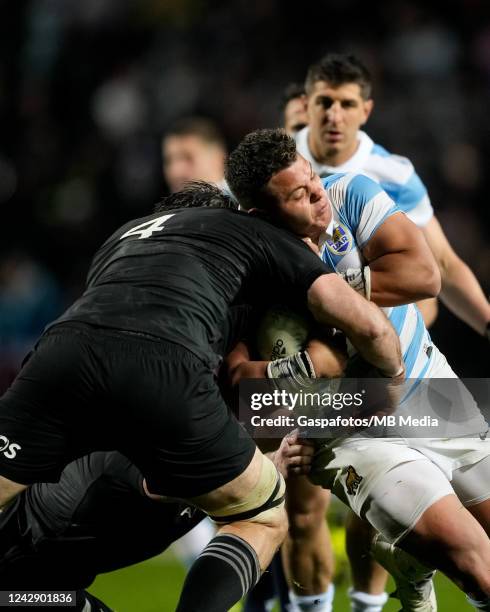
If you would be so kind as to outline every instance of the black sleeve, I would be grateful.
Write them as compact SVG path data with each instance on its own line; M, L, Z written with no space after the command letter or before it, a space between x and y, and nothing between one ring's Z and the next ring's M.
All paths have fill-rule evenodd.
M255 323L255 312L251 305L247 304L237 304L229 307L224 327L222 340L219 347L221 354L225 355L232 350L239 341L248 336L250 327Z
M284 230L272 226L262 233L262 243L266 256L270 274L277 284L295 290L296 296L302 299L306 299L306 294L312 284L319 276L331 272L320 258L298 237Z

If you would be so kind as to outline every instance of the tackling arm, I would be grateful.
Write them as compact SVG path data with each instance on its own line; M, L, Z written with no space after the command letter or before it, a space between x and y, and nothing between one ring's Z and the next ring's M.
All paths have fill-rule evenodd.
M232 387L234 387L239 383L241 379L256 378L266 378L266 372L269 361L251 361L250 352L245 342L240 341L226 357L224 363L226 369L227 377Z
M423 228L423 232L440 268L442 280L442 287L440 296L445 305L458 317L483 336L490 319L490 305L477 279L471 270L458 256L453 250L436 218L432 217L428 224Z
M328 378L340 377L343 373L348 359L339 347L335 346L333 341L329 343L323 341L317 338L312 338L308 342L305 348L308 352L310 358L313 364L315 371L317 377ZM224 363L226 370L227 377L232 387L236 386L242 379L253 378L266 378L269 361L251 361L250 353L246 344L241 340L227 356Z
M308 292L308 299L309 307L316 320L321 324L341 329L351 341L363 358L390 378L400 376L405 372L401 355L399 339L390 323L376 305L367 301L352 289L337 274L326 274L317 278L311 286Z

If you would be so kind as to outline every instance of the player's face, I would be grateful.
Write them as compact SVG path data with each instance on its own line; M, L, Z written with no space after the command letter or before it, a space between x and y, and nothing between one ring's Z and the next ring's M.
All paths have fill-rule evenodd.
M365 124L372 109L373 101L362 99L360 86L356 83L348 83L335 87L324 81L317 81L307 101L308 109L308 121L310 128L309 143L311 151L318 161L332 165L339 165L345 162L356 152L358 145L357 134L360 127Z
M164 177L171 191L175 192L181 190L187 181L202 180L212 182L220 182L223 177L224 154L218 147L206 142L197 135L173 135L165 138L162 144L163 170Z
M287 104L284 110L284 127L287 133L294 136L296 133L308 124L306 105L306 96L300 96L290 100Z
M313 171L310 163L298 154L296 161L287 168L275 174L270 180L267 186L268 191L274 198L276 203L275 216L278 222L300 236L307 236L313 239L317 238L317 234L328 226L332 215L331 208L324 188L318 175Z

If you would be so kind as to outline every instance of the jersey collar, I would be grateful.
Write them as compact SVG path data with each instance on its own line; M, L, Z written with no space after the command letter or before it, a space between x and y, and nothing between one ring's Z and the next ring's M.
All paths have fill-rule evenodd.
M333 217L333 208L330 202L329 204L332 210L332 217L326 229L320 234L318 242L318 246L321 251L326 241L332 239L335 226L335 221Z
M313 170L322 177L337 173L350 172L360 172L366 163L374 145L373 141L364 131L358 131L358 141L359 145L353 156L343 164L336 166L332 166L320 164L313 158L308 145L308 141L309 127L307 126L297 133L296 138L297 150L304 158L311 162Z

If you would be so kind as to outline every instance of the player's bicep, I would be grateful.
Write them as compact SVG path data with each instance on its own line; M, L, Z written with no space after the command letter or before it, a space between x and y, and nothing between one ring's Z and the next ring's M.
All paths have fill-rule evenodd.
M363 256L369 264L386 255L396 253L412 253L415 251L422 255L425 255L429 261L432 260L430 250L420 229L408 219L404 213L397 212L384 220L365 244L362 249Z

